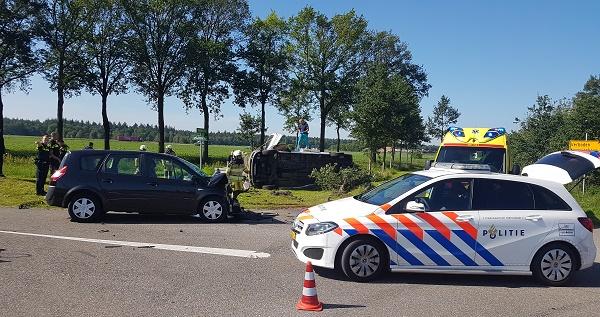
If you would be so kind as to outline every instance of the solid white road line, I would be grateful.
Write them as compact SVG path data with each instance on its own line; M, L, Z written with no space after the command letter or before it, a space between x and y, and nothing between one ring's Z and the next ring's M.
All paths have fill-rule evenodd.
M30 233L9 231L0 231L0 233L14 234L19 235L41 237L86 242L113 245L128 246L142 248L149 248L176 251L221 255L228 256L252 258L265 258L270 257L270 254L256 251L218 248L202 247L178 245L135 242L126 241L108 240L73 237L51 235Z

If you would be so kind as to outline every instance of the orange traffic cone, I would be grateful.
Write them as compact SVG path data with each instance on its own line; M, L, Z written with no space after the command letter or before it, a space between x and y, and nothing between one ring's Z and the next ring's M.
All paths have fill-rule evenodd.
M302 295L296 307L298 310L315 311L322 311L323 307L322 303L318 301L314 274L311 262L307 262L305 275L303 288Z

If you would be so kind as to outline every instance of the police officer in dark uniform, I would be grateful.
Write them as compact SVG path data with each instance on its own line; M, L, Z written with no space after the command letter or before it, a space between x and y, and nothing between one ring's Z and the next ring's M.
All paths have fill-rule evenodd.
M49 139L48 135L44 135L41 140L36 142L37 148L37 156L35 160L36 168L36 195L45 195L44 186L47 177L50 164L50 156Z
M52 175L59 168L61 161L61 147L59 143L58 133L52 131L50 140L48 145L50 150L50 174Z

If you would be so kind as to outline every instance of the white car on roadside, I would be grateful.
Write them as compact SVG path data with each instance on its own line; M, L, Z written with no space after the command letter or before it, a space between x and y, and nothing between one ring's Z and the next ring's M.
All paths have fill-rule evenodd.
M551 154L523 170L523 176L492 173L481 165L439 164L428 170L410 173L383 184L358 196L337 200L312 207L298 215L292 226L292 248L297 258L303 262L310 261L314 266L339 270L354 281L370 281L386 271L499 274L531 274L544 284L559 286L570 281L576 271L591 267L597 254L592 235L593 223L563 185L600 166L600 160L588 154L566 151Z

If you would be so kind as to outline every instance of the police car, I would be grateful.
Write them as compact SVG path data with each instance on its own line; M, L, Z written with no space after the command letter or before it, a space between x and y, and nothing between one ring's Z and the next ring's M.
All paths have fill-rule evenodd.
M588 154L567 151L554 153L525 168L522 175L493 174L487 166L444 163L437 163L432 169L407 174L357 196L338 200L312 207L298 215L292 226L292 248L297 258L303 262L310 261L315 266L340 270L351 279L359 282L372 280L387 271L505 274L530 274L543 283L555 286L563 285L571 280L575 272L592 266L597 253L592 234L594 224L563 185L600 166L600 160Z

